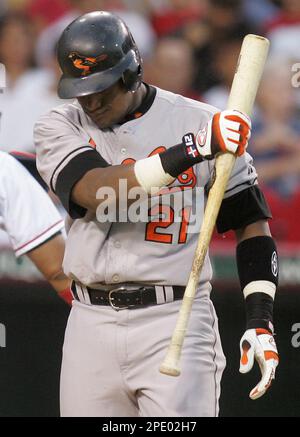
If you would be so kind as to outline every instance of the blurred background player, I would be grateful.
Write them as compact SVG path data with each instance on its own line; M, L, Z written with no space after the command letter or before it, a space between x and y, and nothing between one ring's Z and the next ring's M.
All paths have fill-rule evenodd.
M73 299L69 287L69 280L62 271L62 263L65 245L63 235L64 223L60 215L47 194L22 165L13 157L0 151L0 228L7 233L16 256L27 255L56 291L60 297L70 304Z
M154 51L151 57L144 62L144 76L146 81L160 88L169 90L174 93L183 95L196 100L200 100L200 94L193 88L194 66L193 52L192 48L188 42L181 38L171 37L166 37L160 39L157 43ZM181 68L177 68L179 64Z

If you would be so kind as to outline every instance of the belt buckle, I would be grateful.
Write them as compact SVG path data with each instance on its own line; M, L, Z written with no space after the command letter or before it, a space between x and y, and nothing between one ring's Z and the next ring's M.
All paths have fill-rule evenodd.
M120 306L115 305L113 302L114 299L112 295L114 292L123 291L127 289L123 286L120 287L116 288L115 288L109 291L108 297L109 303L112 308L117 311L125 309L127 309L131 306L126 305Z

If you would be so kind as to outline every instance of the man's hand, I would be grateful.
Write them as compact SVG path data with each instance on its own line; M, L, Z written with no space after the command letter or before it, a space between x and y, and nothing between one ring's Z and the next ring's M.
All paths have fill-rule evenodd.
M241 355L240 366L240 373L247 373L252 369L255 358L258 363L261 371L262 377L260 381L254 389L250 393L250 399L255 400L263 396L270 386L275 376L276 368L279 362L279 357L275 341L273 335L268 330L262 329L248 329L245 333L240 342Z
M249 117L243 113L235 110L227 110L215 114L212 119L207 124L204 129L199 131L196 136L196 144L198 151L203 158L208 159L213 159L215 155L221 152L230 152L240 157L246 151L251 134L251 121Z

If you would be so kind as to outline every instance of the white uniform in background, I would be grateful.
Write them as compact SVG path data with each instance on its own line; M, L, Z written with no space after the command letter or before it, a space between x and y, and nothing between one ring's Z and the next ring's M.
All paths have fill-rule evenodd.
M64 228L64 223L56 208L49 197L42 188L29 173L16 159L4 152L0 152L0 229L5 231L8 235L13 249L17 257L21 256L42 244L59 232Z

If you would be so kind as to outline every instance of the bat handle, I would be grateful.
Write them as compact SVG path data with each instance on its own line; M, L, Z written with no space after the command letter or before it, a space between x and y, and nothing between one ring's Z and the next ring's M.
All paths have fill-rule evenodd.
M171 344L165 357L159 368L160 373L171 376L179 376L181 372L180 369L179 365L180 353L180 349L178 352L178 346L174 345Z
M171 340L166 356L159 369L161 373L171 376L179 376L181 372L179 364L182 351L182 348L187 329L189 317L191 312L193 302L197 286L198 277L197 270L197 259L196 262L194 261L192 269L182 302L174 331Z

